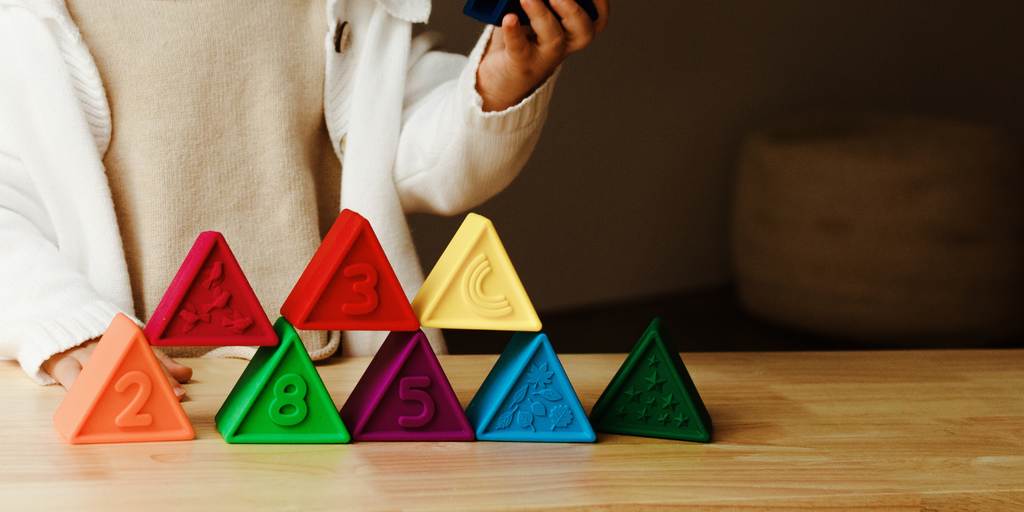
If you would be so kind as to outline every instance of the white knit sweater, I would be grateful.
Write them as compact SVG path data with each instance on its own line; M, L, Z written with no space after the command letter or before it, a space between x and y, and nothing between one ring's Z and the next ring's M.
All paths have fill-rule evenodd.
M0 356L17 359L27 374L43 385L55 382L39 369L43 360L101 334L117 312L131 315L133 303L124 254L102 159L110 140L111 122L105 92L91 56L61 0L0 0ZM521 170L538 139L553 87L553 77L519 105L499 113L482 113L482 100L475 91L476 69L491 31L487 29L469 58L430 51L430 37L411 38L411 22L425 22L430 13L430 0L328 0L324 42L327 53L324 90L325 114L332 144L343 163L341 207L357 211L370 221L406 292L413 297L424 279L405 219L405 212L459 213L479 204L503 189ZM346 354L373 354L387 333L345 332ZM351 34L339 53L335 48L335 32L342 22L348 22Z

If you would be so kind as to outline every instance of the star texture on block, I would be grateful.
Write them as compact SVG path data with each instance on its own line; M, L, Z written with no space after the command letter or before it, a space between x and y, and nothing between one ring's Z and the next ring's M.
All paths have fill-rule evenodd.
M669 413L660 413L659 416L656 421L660 423L661 423L664 427L670 419L669 417Z
M668 395L661 398L662 402L661 406L663 409L674 410L675 406L681 404L672 394L668 394Z
M624 392L628 397L627 404L635 401L639 404L639 396L643 393L639 390L635 388L637 387L631 385L629 389Z
M660 361L656 355L652 355L651 357L647 358L646 359L646 360L648 367L654 367L656 368Z
M621 419L625 419L628 413L626 412L625 407L626 406L621 406L616 409L615 415Z
M646 400L645 401L645 405L649 408L653 408L657 402L657 398L656 397L652 397Z
M688 426L689 418L682 413L679 414L671 419L676 422L678 427Z
M638 418L635 418L639 421L643 421L645 422L650 419L652 415L647 408L643 408L637 411Z
M656 370L654 373L644 379L644 380L648 382L648 391L655 390L661 392L663 387L667 380L659 377L659 376Z

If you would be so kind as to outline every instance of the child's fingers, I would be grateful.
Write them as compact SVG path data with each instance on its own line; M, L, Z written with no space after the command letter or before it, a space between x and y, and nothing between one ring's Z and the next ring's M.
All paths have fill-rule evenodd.
M598 18L594 22L595 34L601 32L607 28L610 11L610 0L593 0L593 3L598 13Z
M49 359L42 364L42 369L53 378L62 386L69 390L82 370L82 363L70 355L60 354Z
M96 341L90 341L83 345L53 356L41 365L41 369L47 373L65 388L70 389L82 370L96 345ZM184 388L179 383L179 379L183 382L191 378L192 369L181 365L166 355L160 349L152 348L160 364L161 368L179 400L185 396Z
M41 369L48 374L64 387L69 390L77 378L97 343L97 340L91 340L81 345L52 356L41 364Z
M582 49L590 43L596 34L594 24L587 13L575 0L551 0L551 6L561 19L561 23L564 29L567 41L566 52L571 53Z
M503 37L504 48L507 54L515 60L520 61L524 60L529 51L529 43L526 32L519 22L517 15L509 13L503 18L501 30Z
M496 27L493 31L487 49L488 52L499 52L503 51L506 45L505 40L505 34L506 30L504 27L504 19L503 21L503 26Z
M158 360L165 366L178 383L186 383L192 376L193 372L191 368L180 364L170 357L166 355L163 351L155 347L151 347Z
M521 5L528 16L532 27L537 36L538 45L543 53L556 53L563 54L566 35L560 22L552 11L540 0L521 0Z
M171 373L163 362L160 362L160 366L168 381L175 395L179 400L179 401L183 399L185 395L185 391L183 387L175 378Z
M167 382L171 383L171 388L174 392L174 396L177 396L179 400L185 397L185 388L178 384L178 379L167 367L169 365L175 368L183 378L186 373L188 378L191 378L191 369L183 367L165 354L163 350L152 346L155 355L160 363L160 369L164 371L164 375L167 376Z

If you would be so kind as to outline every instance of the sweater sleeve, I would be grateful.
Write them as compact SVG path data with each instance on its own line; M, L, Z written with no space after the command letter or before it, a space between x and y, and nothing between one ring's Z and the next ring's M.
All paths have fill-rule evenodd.
M48 217L19 160L6 149L0 146L0 356L17 359L25 372L41 385L56 383L39 366L50 357L102 334L105 327L120 309L99 296L85 276L75 270L46 233Z
M395 167L395 180L400 199L406 212L426 212L447 215L457 214L479 205L505 188L517 175L527 161L537 142L544 122L558 71L519 104L500 112L483 112L482 99L476 90L476 72L494 28L487 27L468 59L461 56L423 50L427 36L420 36L413 42L403 117L404 122Z
M117 226L108 226L108 237L100 226L114 224L95 208L79 208L86 197L103 196L103 178L95 144L78 105L58 47L50 31L54 28L20 8L0 6L0 89L0 357L17 359L25 372L40 384L56 383L39 368L51 356L101 335L116 313L123 311L87 277L87 270L103 267L83 245L69 242L76 237L92 242L113 237ZM95 179L79 179L92 168ZM96 271L97 277L110 274ZM103 247L116 247L113 241Z

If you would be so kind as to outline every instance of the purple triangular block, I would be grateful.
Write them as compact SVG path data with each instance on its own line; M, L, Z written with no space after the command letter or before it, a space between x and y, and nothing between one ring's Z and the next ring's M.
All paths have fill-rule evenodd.
M388 336L340 411L344 423L350 427L353 441L472 441L476 437L447 378L422 331L408 332L395 331Z

